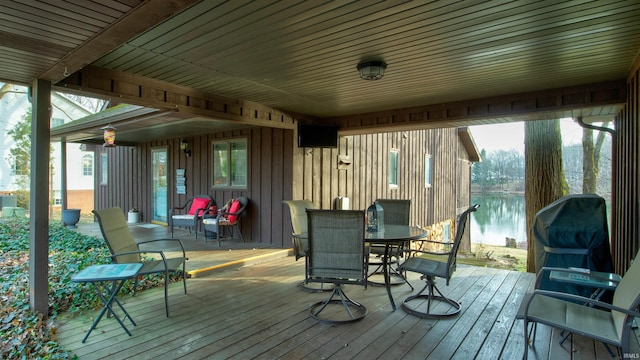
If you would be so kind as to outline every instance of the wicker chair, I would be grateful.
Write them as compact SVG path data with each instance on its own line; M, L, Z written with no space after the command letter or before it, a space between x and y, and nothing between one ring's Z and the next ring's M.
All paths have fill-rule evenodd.
M355 210L317 210L307 209L309 244L308 282L333 283L333 288L328 298L312 305L310 309L311 317L321 322L340 324L352 322L360 320L368 314L365 306L350 299L344 291L342 285L347 284L361 285L366 288L367 282L367 264L365 260L364 231L364 212Z
M205 231L205 241L212 240L217 240L220 247L221 247L221 239L225 237L222 233L225 229L229 229L229 237L233 238L233 228L237 229L240 238L244 243L244 238L239 227L241 216L246 210L250 200L245 196L241 196L231 200L228 204L218 211L216 215L205 214L203 220L203 224Z
M202 219L203 215L211 206L215 205L214 199L209 195L204 194L202 195L198 195L186 201L184 205L180 207L175 207L171 209L169 218L172 238L174 234L174 226L179 227L187 227L190 233L193 227L196 239L198 235L199 224Z

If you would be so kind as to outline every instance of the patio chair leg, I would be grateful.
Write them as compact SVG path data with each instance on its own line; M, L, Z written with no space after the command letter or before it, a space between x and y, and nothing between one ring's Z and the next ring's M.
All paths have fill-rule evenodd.
M169 273L167 269L165 272L165 281L164 288L165 304L166 316L169 317L168 295L168 285Z

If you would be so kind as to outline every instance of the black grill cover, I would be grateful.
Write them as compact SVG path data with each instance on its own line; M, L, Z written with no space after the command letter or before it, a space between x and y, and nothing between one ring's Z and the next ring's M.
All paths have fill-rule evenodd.
M574 267L587 268L594 271L613 272L613 264L610 252L609 238L605 200L601 196L590 194L571 195L561 198L542 209L535 216L533 226L533 234L535 242L536 273L544 266L551 267ZM593 290L549 280L545 275L539 288L586 296L590 296Z

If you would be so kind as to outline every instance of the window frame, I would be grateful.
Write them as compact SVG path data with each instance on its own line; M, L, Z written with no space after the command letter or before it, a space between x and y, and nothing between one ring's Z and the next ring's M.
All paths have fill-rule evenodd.
M399 156L400 150L395 148L389 149L388 168L388 184L390 189L395 189L399 188L399 178L400 174L399 167ZM392 159L396 158L395 159L395 164L392 164Z
M430 188L432 185L432 160L431 162L432 156L429 154L425 154L424 157L424 165L425 171L424 173L425 187Z
M249 173L249 142L247 137L242 137L240 138L233 138L221 140L216 140L211 142L211 187L217 189L248 189ZM218 168L216 165L217 156L215 152L222 151L216 148L220 145L225 145L226 159L226 172L228 175L224 177L225 182L218 182L220 178L216 172ZM237 165L238 161L233 158L238 154L233 151L233 144L242 144L244 148L244 161L239 163L240 167L236 166L234 168L234 160ZM241 184L233 184L239 178L237 177L244 178L244 182ZM241 171L244 170L243 174L234 176L234 171ZM244 163L244 169L242 169L242 163Z
M82 158L81 165L81 172L82 176L93 176L94 174L94 156L92 152L84 152L82 155L81 160ZM88 161L88 164L86 164L86 161Z
M100 154L100 185L104 186L108 185L108 153L104 152L103 152L101 153Z

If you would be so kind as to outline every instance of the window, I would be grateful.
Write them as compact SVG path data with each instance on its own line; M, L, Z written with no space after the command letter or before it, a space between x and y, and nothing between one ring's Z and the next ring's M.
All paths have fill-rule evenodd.
M398 188L398 162L399 152L396 148L389 151L389 183L390 187L394 188Z
M247 139L239 139L237 140L223 141L213 142L212 147L213 161L212 165L213 173L213 187L246 187L248 178Z
M108 154L106 153L100 153L100 184L103 185L107 185L108 183Z
M30 164L29 163L28 156L21 156L19 157L11 156L11 175L14 176L29 175L29 168Z
M82 175L85 176L93 176L93 154L91 153L84 153L82 157Z
M430 187L431 185L431 156L429 155L425 155L425 185L426 187Z

